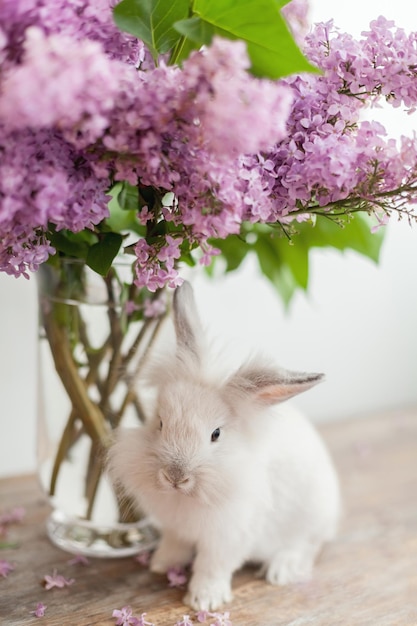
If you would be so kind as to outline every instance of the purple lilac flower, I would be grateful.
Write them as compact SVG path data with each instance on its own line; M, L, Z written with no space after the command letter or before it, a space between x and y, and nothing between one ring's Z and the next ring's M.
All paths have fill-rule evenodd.
M394 29L393 23L380 18L371 24L371 30L358 40L337 31L331 22L318 25L306 39L306 55L324 70L323 76L307 75L287 78L284 82L293 89L295 95L292 110L288 122L288 138L276 144L274 149L261 155L247 156L241 159L240 178L245 189L248 208L245 218L254 221L284 221L293 219L292 214L295 210L302 220L314 207L323 207L352 198L364 199L372 204L372 199L387 192L412 185L416 183L415 145L404 138L398 146L392 139L387 139L385 129L377 122L360 121L360 114L365 105L383 97L396 106L401 102L409 107L417 101L415 69L417 61L416 34L407 35L400 29ZM395 201L401 205L405 198L399 193ZM384 52L379 59L379 44ZM414 155L414 161L408 157L411 151ZM384 40L389 42L386 50Z
M113 154L116 178L158 187L172 193L174 201L161 209L162 217L182 230L191 244L205 246L205 262L212 248L206 244L208 237L223 237L239 231L246 200L239 190L237 162L229 157L245 149L262 149L285 136L284 124L288 114L291 97L289 89L283 86L249 77L246 72L247 57L242 43L217 40L207 51L194 53L184 64L182 69L162 65L153 71L134 76L134 83L126 75L119 89L118 106L103 139L104 147ZM159 240L158 247L153 249L148 243L139 241L135 251L138 258L136 284L154 290L164 284L179 285L174 263L183 235ZM222 100L227 85L233 85L234 92L241 93L242 105L240 130L224 117L230 114L230 105ZM151 217L148 206L140 215L142 223L147 223ZM238 144L244 135L245 144ZM234 119L240 119L235 110ZM264 120L271 120L269 126Z
M204 610L199 610L196 616L198 621L198 622L202 623L205 622L209 615L209 612Z
M126 606L121 609L117 609L113 610L112 616L116 619L115 626L154 626L152 623L145 620L146 613L142 613L140 618L135 617L130 606Z
M228 612L220 613L217 612L210 615L214 618L214 622L210 625L213 626L232 626L232 622L230 619L230 613Z
M66 562L70 565L76 565L89 566L90 562L88 558L84 555L80 554L76 554L74 557Z
M232 622L230 619L230 612L225 612L223 613L219 612L199 611L197 614L197 619L200 623L204 623L208 620L214 619L214 622L210 622L210 626L232 626Z
M145 567L148 567L150 562L151 554L153 554L149 551L143 551L133 558L140 564Z
M92 227L108 215L106 189L109 182L96 177L87 156L76 150L55 131L43 130L36 132L27 130L8 132L0 127L0 149L3 155L0 167L0 270L15 275L26 274L27 269L34 271L55 251L44 234L50 221L59 229L67 228L75 232Z
M8 2L2 7L5 26L3 35L4 69L1 79L4 87L0 101L0 143L4 154L2 178L7 188L1 189L0 230L1 239L0 268L16 276L34 270L54 252L45 235L49 224L76 232L85 228L92 228L107 216L105 189L109 186L111 177L161 188L174 194L175 204L165 208L163 217L184 230L192 246L203 244L212 236L224 237L239 230L244 200L236 185L236 166L225 162L223 133L231 132L226 144L235 154L244 149L260 149L283 137L285 120L289 110L290 92L287 87L249 77L246 72L248 60L241 43L217 40L208 51L194 53L182 68L148 65L144 53L134 64L130 55L110 53L104 37L99 35L104 21L108 26L109 2L105 18L87 2L78 1L57 9L48 2L18 0L13 8ZM181 283L174 265L182 237L178 231L175 239L162 241L143 266L138 258L137 282L154 290L166 284L175 286ZM231 125L223 98L226 87L232 87L240 95L241 123L245 127L245 145L240 144L242 133ZM254 123L259 116L271 122ZM29 163L32 155L37 158L32 169ZM51 157L44 150L46 140Z
M163 264L158 258L158 254L161 247L152 246L147 243L145 239L140 239L135 247L135 252L138 260L135 267L136 273L135 283L137 287L142 287L146 286L149 291L154 292L168 284L171 288L182 284L183 280L179 275L178 271L174 266L174 258L167 258Z
M119 610L117 609L113 610L112 616L116 619L116 623L115 621L116 626L131 626L132 624L136 624L137 620L133 615L131 607L127 606Z
M125 624L129 622L128 621L132 615L132 611L131 607L126 606L119 610L120 609L114 609L112 613L112 617L116 618L116 623L115 621L116 626L125 626Z
M154 624L145 620L146 613L142 613L140 618L138 619L137 626L154 626Z
M193 626L193 622L190 617L189 615L184 615L182 619L178 621L177 621L175 626Z
M38 618L43 617L44 617L46 609L47 609L47 605L46 605L41 602L37 603L35 610L31 611L30 614L33 615Z
M0 270L18 276L36 270L54 251L48 239L49 227L76 232L93 228L108 216L106 192L114 179L152 187L172 197L171 203L141 210L140 221L147 226L165 219L172 227L167 235L137 242L136 284L154 291L168 284L171 288L182 283L176 265L182 243L201 248L205 265L216 252L207 240L239 233L243 221L285 223L306 218L311 211L355 199L374 206L382 223L389 206L400 208L414 199L417 176L416 139L403 139L397 144L386 136L381 124L360 121L360 114L366 103L376 104L380 98L413 110L417 102L417 33L407 34L384 18L377 18L359 40L337 31L331 22L317 26L306 38L305 54L324 71L322 75L301 75L278 82L257 79L247 74L248 58L243 43L215 39L208 49L194 53L180 67L167 67L162 60L156 68L142 43L118 31L113 21L111 0L4 0L0 5L0 152ZM390 194L390 205L383 202L384 195ZM229 104L231 96L235 104L232 113Z
M108 123L107 112L113 108L117 92L117 82L109 81L109 77L113 72L117 72L117 63L106 56L99 43L86 40L81 42L61 35L46 36L40 28L32 27L27 30L24 45L24 63L12 69L2 77L3 88L7 96L0 99L0 118L9 130L29 128L35 129L53 127L63 129L73 129L76 125L78 133L83 133L83 140L86 145L93 143L103 132Z
M415 107L417 95L416 75L417 53L417 32L406 33L404 29L396 27L394 22L381 16L370 23L370 30L362 33L361 39L357 40L335 28L332 22L317 25L315 32L306 38L308 56L315 62L320 59L319 64L326 72L332 82L343 81L344 91L359 96L383 97L395 107L403 104L407 107ZM325 45L328 53L323 55Z
M5 578L14 570L14 566L9 562L5 560L0 560L0 576L4 577Z
M63 576L59 574L55 569L51 575L44 575L44 585L46 590L50 590L53 588L59 588L61 589L67 586L72 585L75 581L75 579L67 579Z
M184 569L179 567L172 567L167 570L167 575L169 587L182 587L187 581L187 575Z
M162 292L160 296L152 299L150 298L145 299L143 306L143 313L146 319L155 318L162 316L165 312L167 307L167 302L163 292ZM143 556L139 554L138 559L139 561L139 556ZM148 562L149 565L149 559Z
M112 9L114 2L109 0L46 0L3 0L0 4L0 22L6 46L6 57L9 62L17 62L21 56L25 30L30 26L37 26L43 29L46 34L57 33L80 40L85 39L96 41L102 44L108 56L136 66L142 63L150 65L151 55L147 53L144 44L133 37L122 32L117 28L113 20Z
M0 514L0 526L9 526L13 524L20 523L24 518L26 514L26 509L23 507L16 507L8 511L3 512L5 513Z
M291 90L268 80L249 78L247 71L251 65L244 42L233 42L215 37L209 49L202 52L194 52L184 64L184 73L188 86L194 86L197 92L196 100L198 117L207 143L214 153L228 159L232 156L260 151L271 146L271 141L276 142L286 137L286 121L288 117L292 100Z

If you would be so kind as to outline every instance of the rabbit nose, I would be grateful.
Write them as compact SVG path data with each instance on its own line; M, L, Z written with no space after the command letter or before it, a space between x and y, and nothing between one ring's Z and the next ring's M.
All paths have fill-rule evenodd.
M175 466L160 469L160 474L163 482L167 482L171 485L176 488L185 487L190 481L190 477L186 475L182 469Z

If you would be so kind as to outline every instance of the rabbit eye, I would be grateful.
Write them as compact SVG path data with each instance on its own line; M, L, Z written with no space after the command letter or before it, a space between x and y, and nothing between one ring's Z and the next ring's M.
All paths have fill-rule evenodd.
M162 430L163 424L162 420L160 420L159 425L159 429Z
M212 433L211 436L211 441L214 442L218 440L220 436L220 428L216 428Z

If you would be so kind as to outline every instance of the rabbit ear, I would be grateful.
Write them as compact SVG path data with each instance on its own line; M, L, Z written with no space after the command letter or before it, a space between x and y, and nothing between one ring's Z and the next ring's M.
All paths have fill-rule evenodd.
M241 396L252 398L254 401L262 404L271 405L282 402L294 396L307 390L322 380L324 375L317 373L294 372L283 369L265 367L250 363L241 367L229 380L226 387L230 391L237 393Z
M176 288L174 293L173 304L174 323L177 341L177 356L183 359L185 355L187 358L191 357L194 362L200 363L201 357L201 350L203 331L197 310L195 301L193 288L189 282L185 281L182 285Z

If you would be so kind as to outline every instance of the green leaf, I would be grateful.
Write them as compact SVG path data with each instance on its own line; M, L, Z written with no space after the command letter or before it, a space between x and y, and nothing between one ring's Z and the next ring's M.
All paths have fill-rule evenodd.
M192 254L193 246L187 239L184 239L180 247L181 253L180 262L183 262L193 268L196 264L196 261Z
M190 43L189 44L192 48L197 49L204 45L208 45L211 43L213 36L217 33L217 29L210 23L197 16L193 16L193 17L179 21L174 24L175 29L182 35L188 39ZM184 54L178 57L182 60L182 59L186 58Z
M298 234L294 235L293 240L294 246L301 245L312 247L325 247L329 246L337 249L343 251L347 249L351 249L369 258L376 263L379 261L379 257L384 237L384 233L383 229L379 229L376 233L371 233L372 220L366 214L360 213L355 213L338 219L342 221L341 225L325 216L318 216L314 225L309 222L303 222L297 225Z
M118 192L116 196L119 207L124 210L133 210L137 211L139 207L139 194L138 187L130 184L125 181L120 183Z
M231 39L240 39L246 42L251 62L251 70L253 74L276 79L289 74L307 71L317 71L306 59L295 42L280 11L279 3L275 0L195 0L193 7L193 14L191 18L176 22L174 26L181 34L193 42L195 46L209 44L215 34L227 37Z
M340 224L325 216L318 216L314 224L310 221L297 224L297 234L292 235L291 241L279 236L271 237L263 231L259 234L257 243L254 247L262 271L275 287L287 307L297 288L306 290L308 286L310 249L317 247L328 247L342 251L351 249L372 260L378 262L384 234L381 230L376 233L371 233L371 222L368 215L357 213L352 215L343 217ZM266 247L270 256L266 258ZM272 256L276 257L274 262Z
M133 232L143 237L146 232L146 227L140 224L137 218L137 205L131 209L126 208L132 201L132 196L130 195L127 201L126 196L121 193L127 184L125 183L117 182L109 192L111 199L108 204L110 216L106 218L105 223L111 232ZM120 201L125 205L120 207ZM138 188L130 186L133 190ZM136 194L136 202L137 200L137 192Z
M226 272L233 271L239 267L250 250L251 249L243 238L232 235L223 240L215 240L211 242L215 248L219 248L221 251L221 255L226 263ZM212 264L216 261L217 257L213 257Z
M271 236L259 236L254 246L254 250L257 256L262 273L268 278L280 295L285 305L288 305L293 295L296 288L296 282L290 267L284 260L282 253L283 250ZM280 243L288 246L288 242L280 239Z
M168 52L175 46L180 38L179 34L173 27L174 23L187 17L189 12L189 0L123 0L114 7L113 14L116 25L122 30L127 32L142 40L148 47L155 59L161 54Z
M188 58L192 51L201 48L201 42L200 44L201 37L193 38L188 36L185 32L181 32L181 29L176 27L177 25L188 22L187 18L186 20L181 20L175 23L174 27L181 35L181 36L172 52L169 60L169 64L181 64L181 62ZM208 42L212 41L211 40L212 36L207 37ZM199 20L199 18L197 17L194 19Z
M384 235L383 228L375 233L371 232L372 221L366 214L357 213L337 219L343 223L337 223L328 217L318 216L314 224L310 221L296 224L297 233L292 235L290 241L279 232L276 225L270 226L263 224L243 224L242 231L249 241L245 241L244 236L230 236L225 240L215 240L211 243L221 250L221 257L226 263L226 271L237 269L248 254L255 254L262 272L274 286L286 306L289 304L296 290L308 288L310 250L315 247L327 247L342 251L351 249L372 260L378 262ZM212 272L213 268L208 268L208 273Z
M50 237L50 241L53 247L59 252L61 252L67 256L81 258L85 258L88 251L88 246L83 242L71 241L66 237L62 231L54 232Z
M291 2L291 0L275 0L275 2L280 9L281 9L285 6Z
M116 206L110 207L110 216L106 219L106 223L110 231L124 233L132 232L143 237L146 232L146 227L140 224L137 219L137 211L130 211L122 210Z
M272 242L276 251L279 251L282 264L287 266L290 272L294 282L294 288L299 287L305 290L308 286L309 270L309 248L300 241L298 245L292 241L290 242L285 238L280 236L274 238Z
M103 234L97 243L89 248L86 260L87 265L96 272L104 276L108 273L114 259L118 253L122 244L123 236L118 233L111 232Z
M85 259L87 255L89 247L96 242L97 238L94 234L85 230L78 233L73 233L64 229L59 231L52 230L49 234L49 239L54 248L66 256Z

